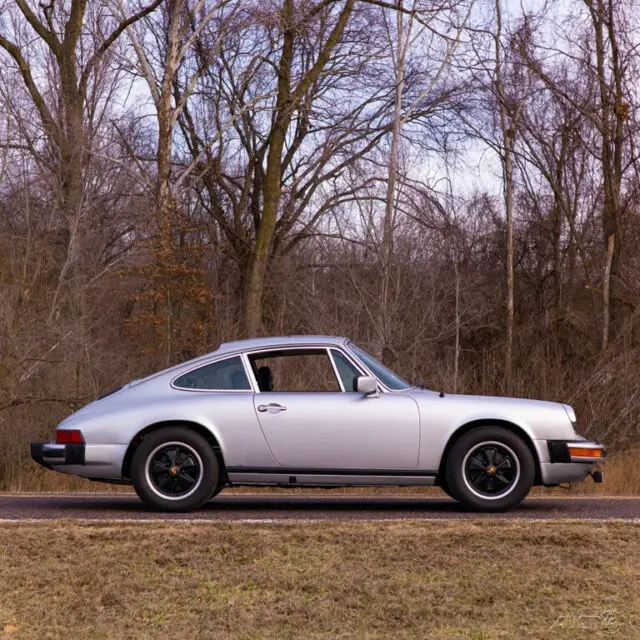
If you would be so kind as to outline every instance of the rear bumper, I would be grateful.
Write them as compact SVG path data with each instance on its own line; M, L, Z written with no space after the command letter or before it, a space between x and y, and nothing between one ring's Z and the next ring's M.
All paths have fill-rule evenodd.
M58 444L54 442L40 442L31 444L31 456L35 462L49 469L59 472L94 479L94 478L118 481L122 478L122 466L128 444Z
M85 444L60 444L50 441L47 442L41 442L31 443L31 456L34 461L43 466L49 469L62 465L85 465Z

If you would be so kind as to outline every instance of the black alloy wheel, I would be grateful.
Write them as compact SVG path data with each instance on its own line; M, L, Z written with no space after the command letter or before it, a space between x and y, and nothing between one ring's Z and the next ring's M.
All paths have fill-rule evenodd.
M527 496L535 477L535 462L532 452L520 436L504 427L478 427L462 435L452 446L445 461L444 481L448 493L466 508L474 511L499 512L515 507Z
M138 495L147 506L162 511L188 511L199 508L217 492L221 475L219 461L211 445L203 436L189 428L181 426L161 428L145 437L134 452L131 468L131 473L133 485Z
M150 486L162 496L171 499L186 497L196 490L202 479L202 460L196 451L186 444L179 442L169 442L158 447L148 456L146 466L147 480Z
M516 454L507 446L498 442L482 442L466 454L464 464L464 475L466 483L470 490L482 497L494 498L506 495L516 485L520 471L520 465Z

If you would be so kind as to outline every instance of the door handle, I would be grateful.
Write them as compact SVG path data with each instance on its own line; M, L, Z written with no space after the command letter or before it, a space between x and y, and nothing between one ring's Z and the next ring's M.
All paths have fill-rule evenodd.
M270 403L266 405L258 405L257 410L260 412L279 412L286 411L286 407L282 405L275 403Z

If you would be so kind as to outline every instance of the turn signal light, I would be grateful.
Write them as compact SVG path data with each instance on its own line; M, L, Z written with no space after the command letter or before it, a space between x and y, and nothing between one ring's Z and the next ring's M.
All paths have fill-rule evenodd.
M80 430L56 430L56 444L83 444L84 440L83 436Z
M603 451L600 449L596 449L576 447L568 447L568 452L571 457L581 457L598 458L602 458Z

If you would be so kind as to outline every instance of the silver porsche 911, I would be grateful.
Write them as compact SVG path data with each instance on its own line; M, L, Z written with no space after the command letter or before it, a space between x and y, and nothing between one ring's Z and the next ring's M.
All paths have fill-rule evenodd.
M576 435L574 410L568 405L532 400L442 394L410 384L347 339L323 336L299 336L254 339L223 344L214 352L143 379L136 380L80 409L57 426L56 441L31 444L32 458L47 468L96 480L132 484L140 498L151 508L181 512L198 508L225 487L243 485L274 485L286 487L325 487L367 485L438 485L468 509L498 512L519 505L533 485L550 486L583 480L589 475L601 483L603 473L596 469L606 454L604 446Z

